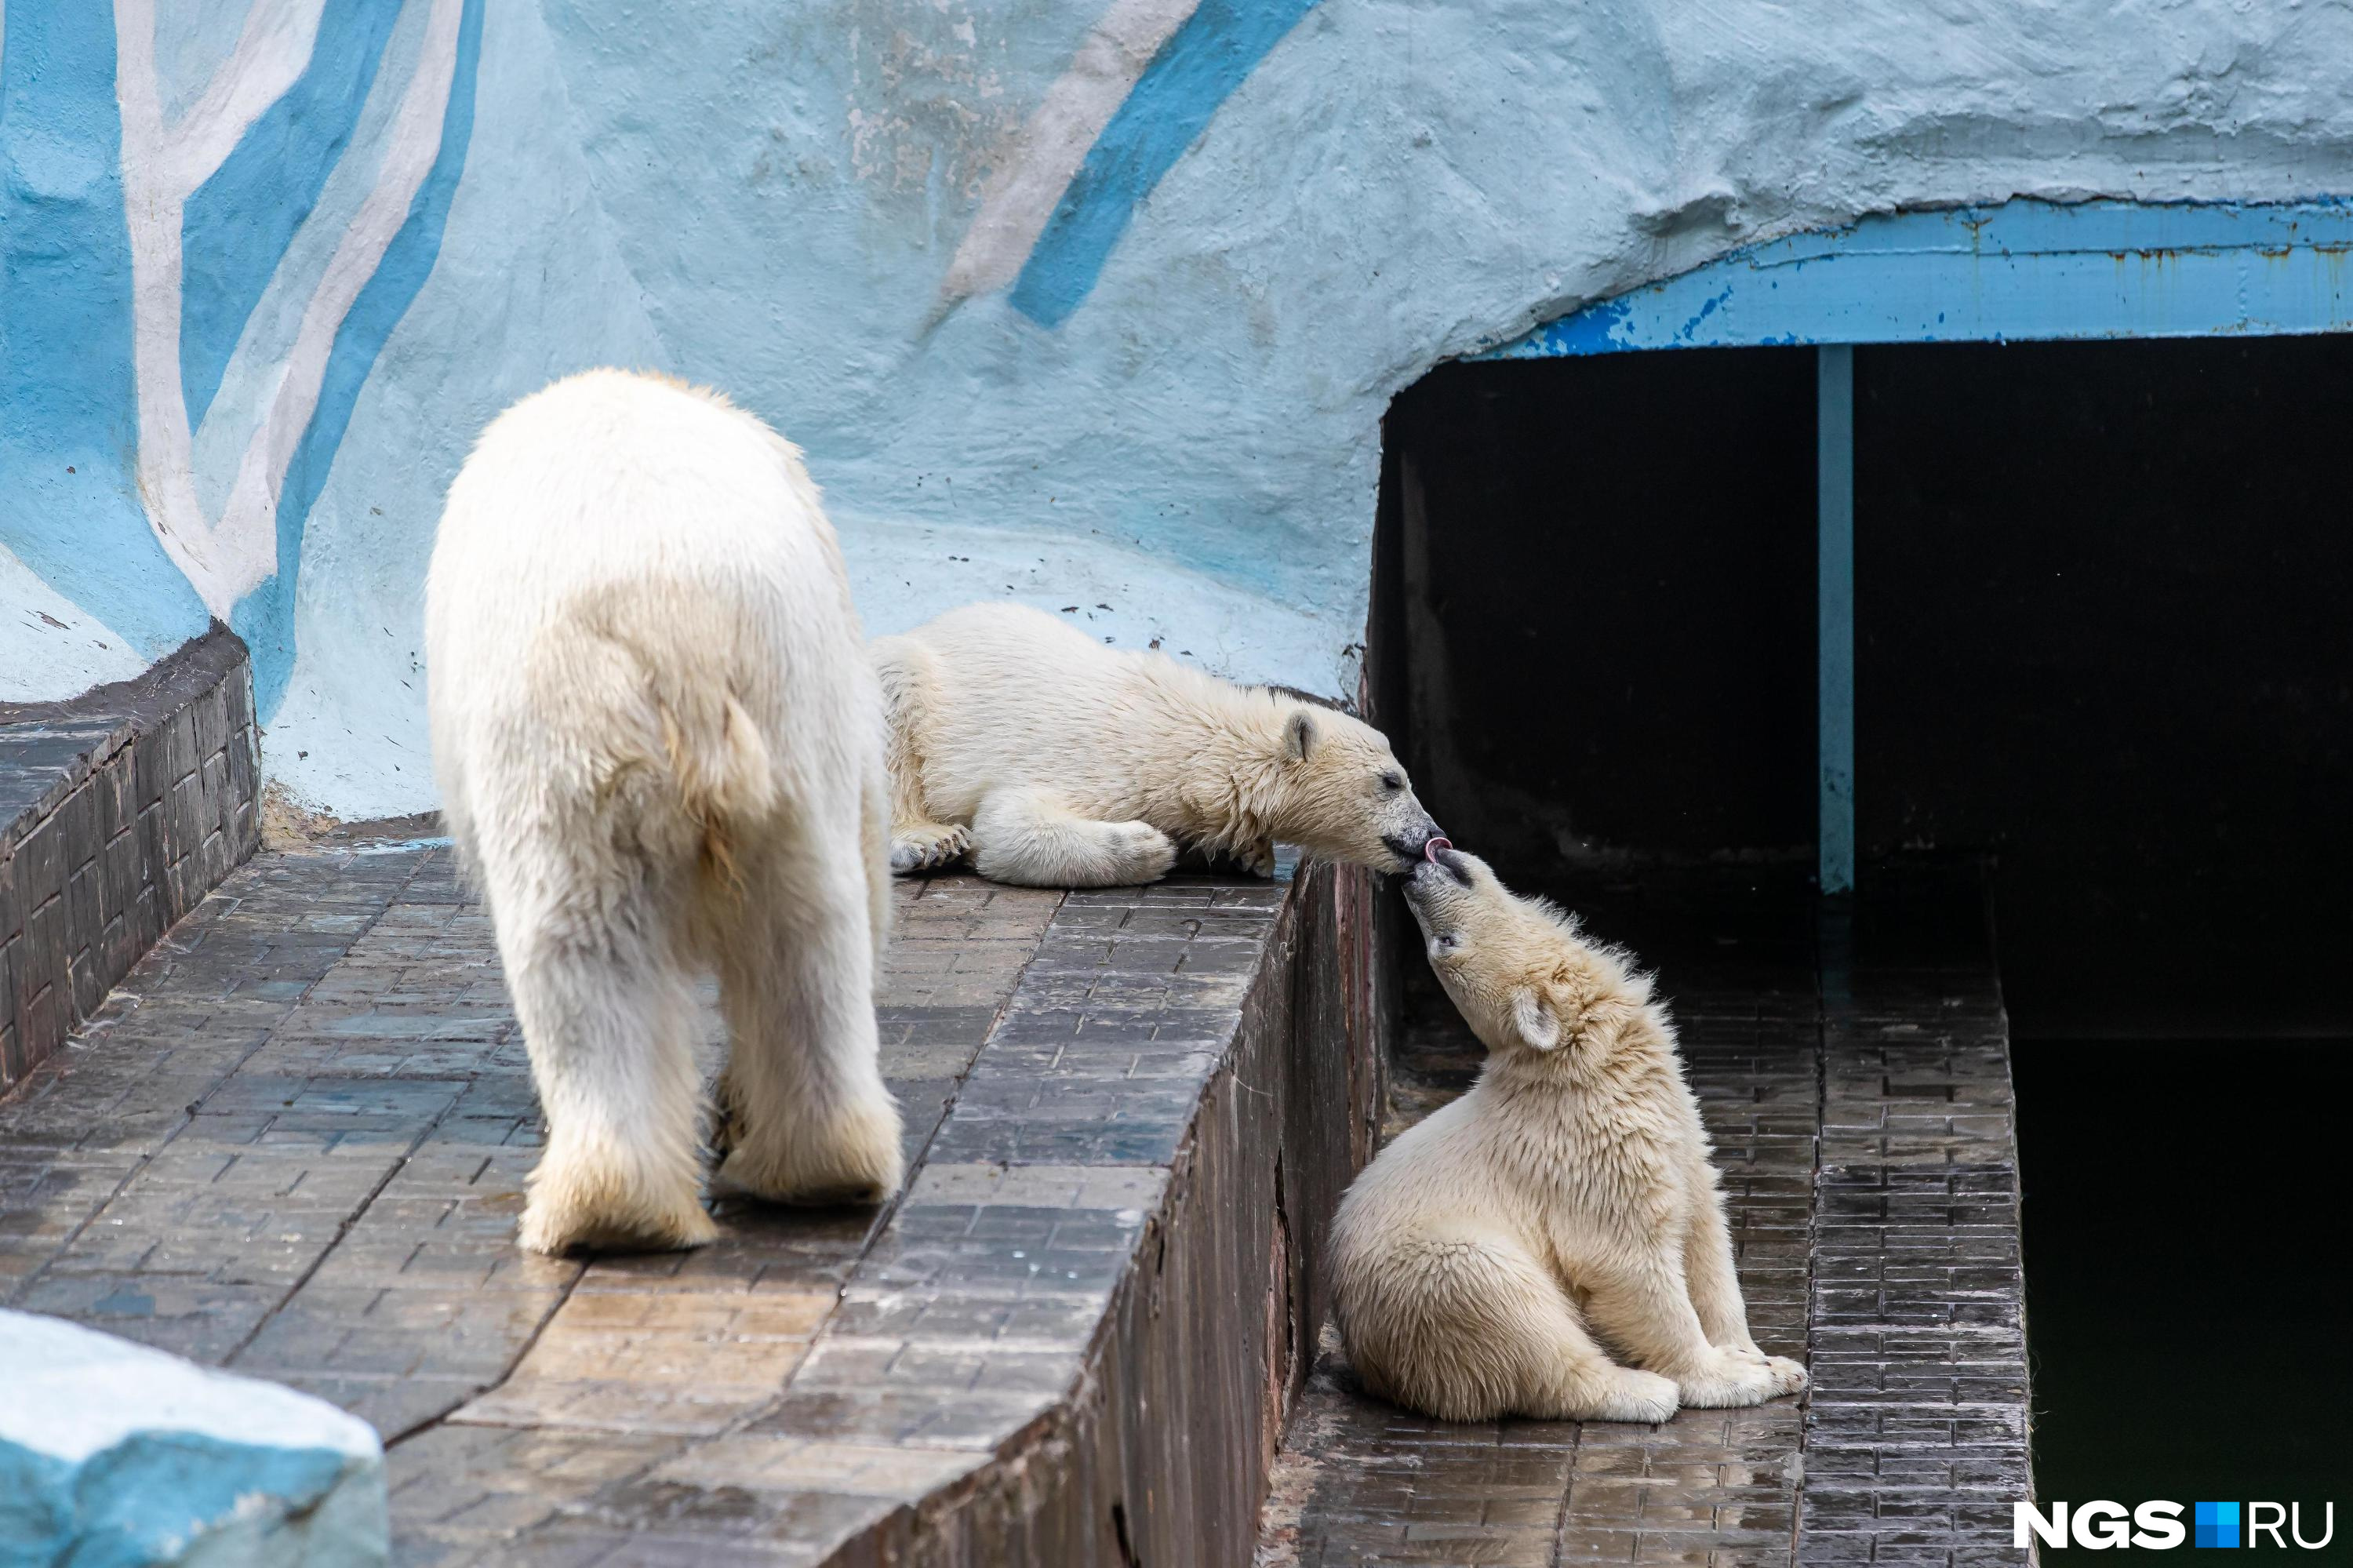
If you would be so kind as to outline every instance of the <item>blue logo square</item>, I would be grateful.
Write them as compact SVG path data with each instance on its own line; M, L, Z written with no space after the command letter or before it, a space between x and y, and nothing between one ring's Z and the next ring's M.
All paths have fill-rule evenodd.
M2200 1501L2194 1504L2194 1546L2200 1548L2214 1547L2226 1548L2240 1548L2240 1504L2235 1501L2218 1502Z

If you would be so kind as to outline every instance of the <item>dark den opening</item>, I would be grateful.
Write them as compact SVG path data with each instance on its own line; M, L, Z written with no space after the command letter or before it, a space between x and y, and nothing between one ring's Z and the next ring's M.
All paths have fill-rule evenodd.
M2353 343L2316 338L1859 348L1856 352L1856 773L1860 875L1901 858L1986 857L2009 1006L2021 1036L2343 1033L2343 980L2353 948L2353 530L2344 525L2333 387L2353 374ZM1443 366L1398 397L1388 419L1376 597L1375 700L1434 810L1459 842L1534 878L1556 863L1811 858L1815 819L1815 363L1810 348L1685 351Z
M2353 340L2316 338L1867 347L1854 350L1856 930L1918 874L1982 876L2013 1051L2037 1487L2043 1498L2327 1496L2343 1467L2335 1421L2353 1362L2332 1330L2326 1247L2301 1215L2319 1187L2346 1074L2353 925L2353 529L2345 526L2334 388L2353 376ZM1804 884L1816 857L1817 358L1810 347L1645 353L1443 366L1398 397L1389 415L1376 566L1371 694L1440 821L1514 882L1563 893L1608 936L1650 951L1672 993L1682 959L1611 903L1612 891L1705 874L1769 890Z

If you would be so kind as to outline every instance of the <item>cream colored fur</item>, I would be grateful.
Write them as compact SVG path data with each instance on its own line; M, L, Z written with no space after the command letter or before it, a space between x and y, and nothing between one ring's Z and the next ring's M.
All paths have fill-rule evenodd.
M1271 873L1275 842L1292 842L1319 857L1398 872L1410 865L1436 830L1383 736L1355 718L1261 688L1239 687L1159 654L1111 649L1053 615L1013 604L979 604L950 612L906 635L879 639L872 650L890 710L893 871L924 871L970 853L975 869L997 882L1088 888L1149 882L1166 874L1181 845L1233 854L1263 874Z
M1505 1415L1660 1422L1682 1406L1746 1406L1804 1387L1807 1374L1796 1362L1762 1354L1749 1334L1711 1152L1662 1009L1621 953L1586 943L1572 920L1539 901L1513 896L1477 858L1443 849L1416 870L1406 890L1441 984L1491 1054L1475 1087L1402 1135L1373 1161L1343 1199L1334 1232L1335 1308L1356 1371L1375 1392L1423 1413L1461 1421Z
M575 376L520 402L490 426L451 487L430 567L427 609L431 730L445 815L463 861L484 891L548 1127L522 1223L522 1244L549 1253L577 1244L692 1246L715 1234L701 1199L702 1096L691 976L716 970L732 1046L720 1092L725 1177L755 1193L783 1200L880 1194L901 1180L900 1117L879 1075L872 979L888 923L887 805L881 705L834 536L794 447L717 394L609 369Z

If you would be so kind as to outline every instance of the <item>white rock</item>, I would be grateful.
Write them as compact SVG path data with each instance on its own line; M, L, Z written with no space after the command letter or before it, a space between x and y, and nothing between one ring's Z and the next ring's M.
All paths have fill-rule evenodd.
M0 1311L0 1568L71 1561L124 1568L169 1563L220 1568L338 1568L385 1563L390 1555L384 1464L380 1439L367 1424L312 1397L270 1383L205 1369L171 1355L54 1319Z

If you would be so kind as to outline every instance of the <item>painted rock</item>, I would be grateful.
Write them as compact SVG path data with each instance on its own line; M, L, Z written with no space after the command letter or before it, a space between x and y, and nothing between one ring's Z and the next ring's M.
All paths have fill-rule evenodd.
M329 1404L275 1384L207 1370L165 1353L53 1319L0 1309L0 1368L6 1368L0 1406L0 1568L65 1563L107 1568L179 1563L266 1568L335 1568L387 1562L388 1528L383 1449L372 1427Z

